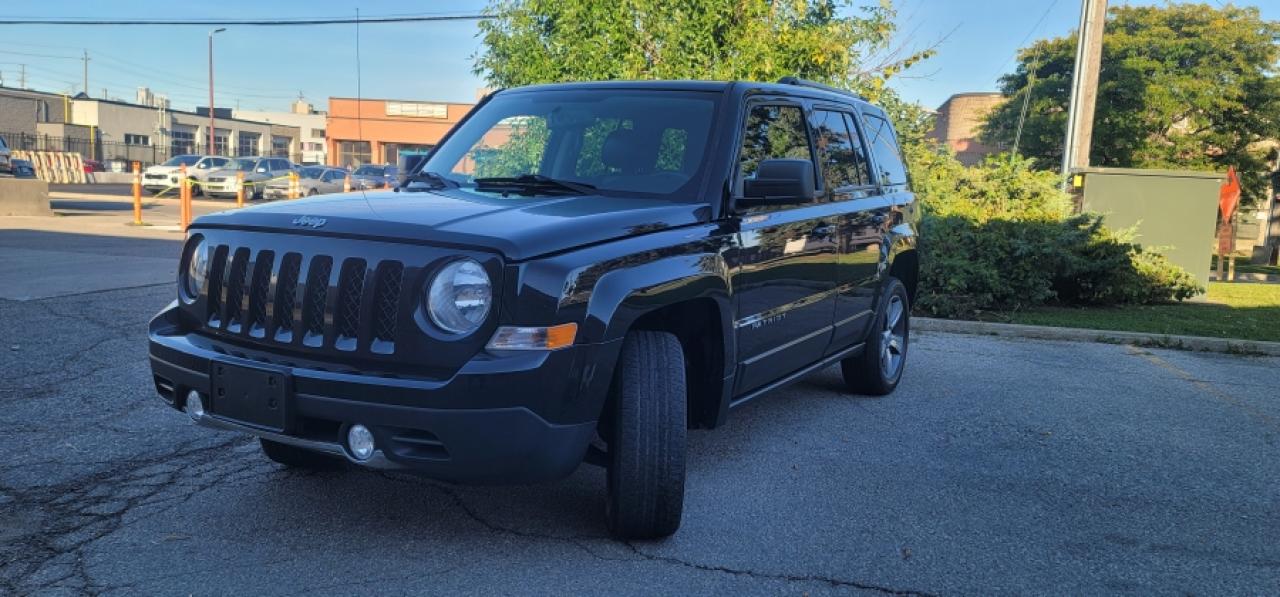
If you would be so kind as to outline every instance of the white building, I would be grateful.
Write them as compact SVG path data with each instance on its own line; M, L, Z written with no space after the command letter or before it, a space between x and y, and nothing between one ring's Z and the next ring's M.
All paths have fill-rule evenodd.
M311 104L299 99L292 104L290 112L281 112L259 111L235 109L233 113L234 118L270 123L298 128L300 133L300 151L302 164L326 164L327 151L326 147L326 112L317 112Z

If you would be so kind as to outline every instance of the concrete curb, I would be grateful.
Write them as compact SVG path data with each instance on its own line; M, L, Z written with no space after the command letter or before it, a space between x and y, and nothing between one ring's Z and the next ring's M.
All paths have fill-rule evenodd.
M1280 342L1273 342L1115 331L954 320L914 317L911 322L913 330L965 334L1002 336L1048 340L1109 343L1197 351L1270 356L1280 356Z

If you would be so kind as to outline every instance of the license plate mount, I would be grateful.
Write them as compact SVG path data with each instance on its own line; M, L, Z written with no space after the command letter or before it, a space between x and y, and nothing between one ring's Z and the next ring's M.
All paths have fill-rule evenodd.
M215 360L211 366L211 412L218 417L276 432L284 432L288 426L291 394L291 379L287 372L281 369L239 365Z

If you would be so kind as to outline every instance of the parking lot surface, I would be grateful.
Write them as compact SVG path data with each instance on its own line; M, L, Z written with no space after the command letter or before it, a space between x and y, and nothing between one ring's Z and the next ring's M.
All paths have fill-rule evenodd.
M250 438L195 427L153 395L147 360L144 324L174 295L171 283L158 283L0 303L0 593L33 594L566 594L1093 594L1097 593L1276 594L1280 583L1280 360L1093 345L931 334L915 337L905 379L895 395L873 399L843 393L837 369L829 369L733 412L725 428L691 433L687 499L682 530L667 541L625 544L609 539L602 523L604 471L587 465L561 483L516 487L459 487L413 476L360 471L293 472L267 461Z

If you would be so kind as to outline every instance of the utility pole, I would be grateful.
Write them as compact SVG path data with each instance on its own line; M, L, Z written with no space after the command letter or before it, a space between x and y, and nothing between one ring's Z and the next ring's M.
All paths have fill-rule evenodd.
M1108 0L1083 0L1077 44L1062 170L1064 180L1069 176L1072 169L1089 167L1089 162L1102 52L1102 46Z
M208 61L209 83L209 105L208 103L209 117L208 146L206 153L212 155L216 155L215 148L215 127L214 104L214 81L213 58L213 38L215 34L225 31L225 28L218 28L209 32L208 37Z
M88 69L88 64L90 60L86 49L84 51L82 59L83 63L83 90L86 96L89 96Z

